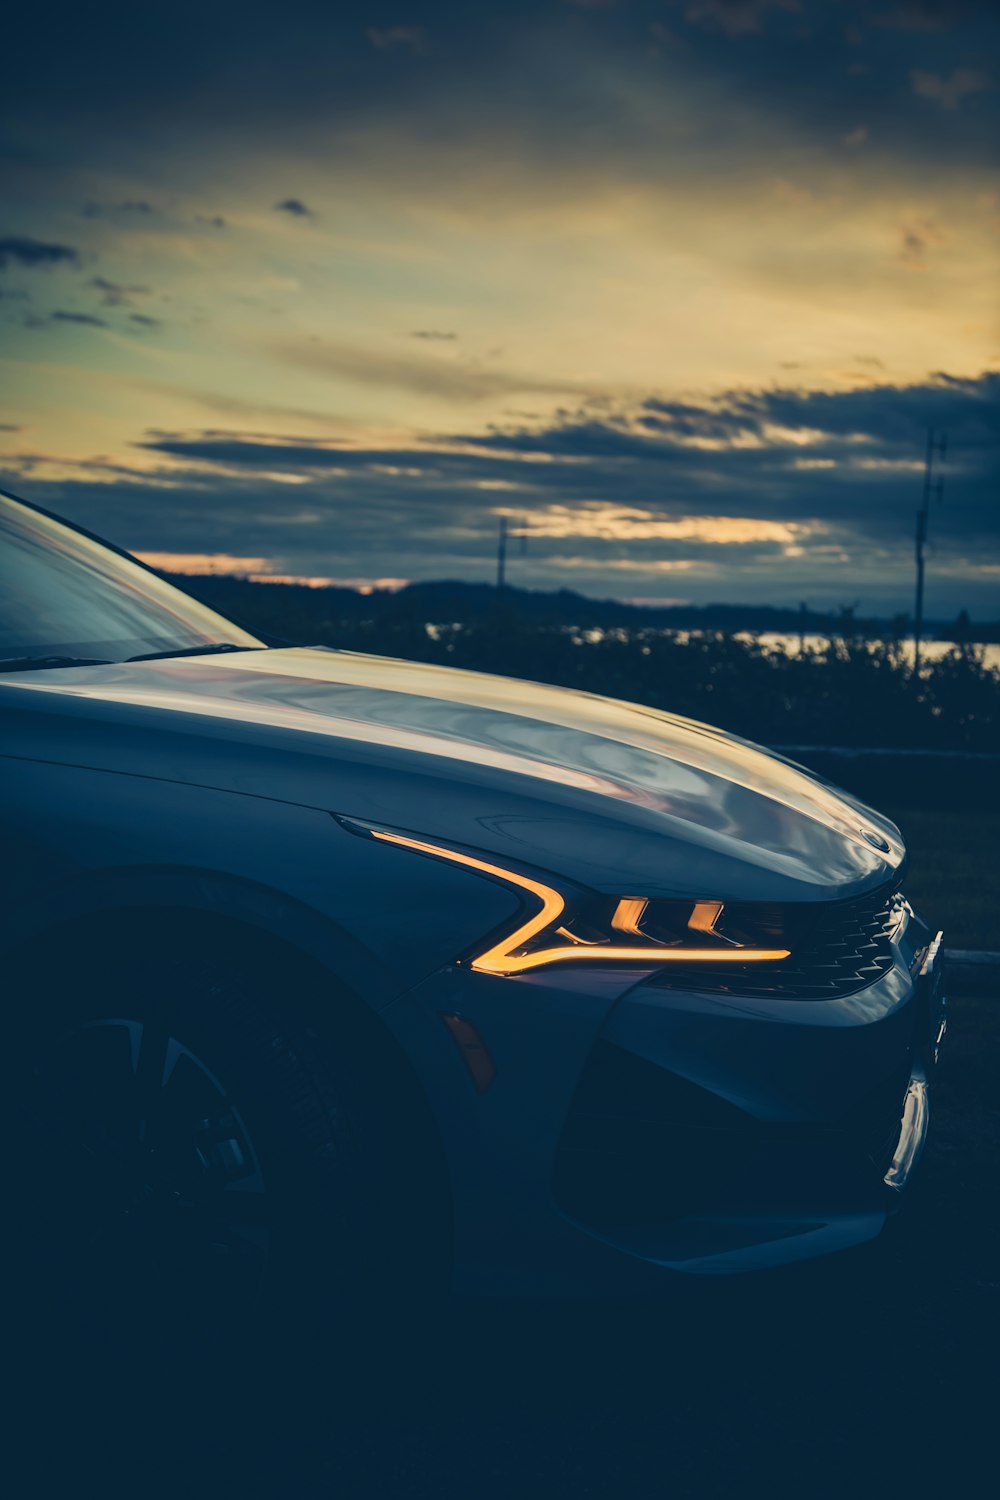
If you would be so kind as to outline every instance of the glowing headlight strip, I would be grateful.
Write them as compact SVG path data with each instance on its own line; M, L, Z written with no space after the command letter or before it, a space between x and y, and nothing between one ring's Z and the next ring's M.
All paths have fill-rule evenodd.
M563 898L556 890L534 879L460 852L397 834L371 829L374 838L452 862L491 876L530 893L541 902L540 910L498 943L471 961L471 968L481 972L510 975L557 963L584 962L594 966L607 962L635 964L757 962L780 961L790 956L789 950L744 948L680 948L598 945L585 945L542 949L529 954L517 954L513 951L541 934L561 916L565 908Z

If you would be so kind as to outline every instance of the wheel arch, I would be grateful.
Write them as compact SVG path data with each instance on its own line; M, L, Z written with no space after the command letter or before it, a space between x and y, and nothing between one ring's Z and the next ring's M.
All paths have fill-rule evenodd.
M324 933L280 898L255 890L240 903L222 906L203 875L199 881L200 900L190 899L193 891L175 878L136 884L131 870L132 900L110 902L107 882L79 911L64 906L45 923L26 924L17 943L3 956L11 993L33 997L21 1010L22 1022L29 1028L37 1006L53 1001L65 983L78 987L87 975L97 981L111 954L115 967L148 964L151 955L168 954L171 959L220 965L247 977L258 991L281 997L278 1003L325 1048L349 1048L377 1108L386 1108L403 1125L401 1146L414 1177L414 1199L433 1226L433 1237L448 1276L453 1252L453 1216L444 1148L434 1114L416 1070L376 1005L348 980L353 964L331 966L326 959L338 936L346 943L354 942L335 928Z

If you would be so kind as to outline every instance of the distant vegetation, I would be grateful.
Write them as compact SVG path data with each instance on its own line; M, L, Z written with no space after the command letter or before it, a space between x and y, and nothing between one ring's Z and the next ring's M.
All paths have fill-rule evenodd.
M579 688L704 720L753 740L770 745L828 745L1000 751L1000 671L984 664L982 647L968 642L968 622L937 628L958 644L915 680L903 653L902 622L857 621L848 609L834 617L809 614L802 623L808 633L824 636L823 644L801 653L735 637L733 631L798 631L798 612L721 606L697 610L647 610L565 594L506 593L499 607L495 590L473 585L416 585L395 594L362 595L350 590L318 589L214 577L173 580L265 639L343 648L467 668Z
M304 639L317 629L345 620L375 620L388 623L496 622L498 593L491 585L453 581L413 583L401 589L364 593L345 587L308 588L304 586L254 583L237 577L214 575L198 577L173 575L172 582L225 613L253 616L261 630L271 620L275 631ZM544 591L509 588L504 592L505 612L523 622L583 627L616 626L721 632L786 632L882 639L906 633L910 625L904 615L892 620L859 616L849 606L830 611L746 604L644 605L586 597L570 590ZM928 638L1000 644L1000 620L972 624L964 610L955 621L930 621L925 628Z

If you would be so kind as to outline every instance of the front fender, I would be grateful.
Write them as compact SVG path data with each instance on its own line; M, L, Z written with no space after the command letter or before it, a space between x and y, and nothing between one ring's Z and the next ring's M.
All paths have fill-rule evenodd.
M3 759L0 786L0 829L4 854L0 867L0 942L8 948L42 941L46 932L78 920L127 923L129 912L181 909L238 922L287 943L321 963L341 983L378 1009L437 969L516 910L516 898L508 891L443 862L415 861L411 855L353 837L323 810L249 795L143 777L25 760Z

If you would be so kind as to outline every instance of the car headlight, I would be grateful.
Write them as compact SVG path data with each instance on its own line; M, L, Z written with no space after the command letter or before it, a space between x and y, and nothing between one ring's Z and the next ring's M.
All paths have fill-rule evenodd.
M644 968L675 964L739 965L781 962L790 956L773 924L750 915L750 908L730 907L721 902L648 899L641 896L610 897L588 892L571 897L540 880L483 858L397 833L368 827L371 838L458 864L524 892L532 909L528 915L519 914L516 925L466 957L471 968L484 973L514 975L555 964L628 964Z

